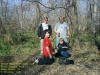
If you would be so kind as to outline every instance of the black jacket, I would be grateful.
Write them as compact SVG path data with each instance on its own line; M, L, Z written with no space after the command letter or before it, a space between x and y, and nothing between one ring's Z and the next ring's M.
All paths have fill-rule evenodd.
M58 47L58 52L63 51L65 51L69 49L68 44L65 42L62 44L59 43L57 49Z
M43 28L41 23L38 29L38 37L41 37L41 39L44 39L44 33ZM48 29L51 36L52 33L52 29L51 25L47 25L49 26Z

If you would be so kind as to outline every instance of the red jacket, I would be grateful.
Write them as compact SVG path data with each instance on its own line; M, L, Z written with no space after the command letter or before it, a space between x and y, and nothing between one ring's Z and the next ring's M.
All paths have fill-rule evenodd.
M49 56L49 54L46 48L47 47L49 47L49 49L52 56L52 45L50 39L47 37L45 37L43 43L43 55L45 56Z

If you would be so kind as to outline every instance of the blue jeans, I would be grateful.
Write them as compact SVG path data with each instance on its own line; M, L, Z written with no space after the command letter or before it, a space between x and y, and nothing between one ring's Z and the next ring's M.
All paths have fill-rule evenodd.
M66 51L61 51L61 53L60 54L65 57L69 58L71 55Z
M59 42L59 40L61 37L56 36L56 48L58 46ZM64 38L64 41L67 42L67 38Z

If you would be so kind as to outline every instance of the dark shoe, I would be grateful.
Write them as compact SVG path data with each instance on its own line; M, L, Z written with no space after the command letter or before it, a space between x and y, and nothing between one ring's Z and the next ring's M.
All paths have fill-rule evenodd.
M66 65L70 64L70 60L68 59L67 58L65 63Z
M66 59L66 63L64 64L74 64L74 61L69 59Z
M70 64L74 64L74 61L72 60L70 60Z
M66 57L60 57L58 63L61 64L66 64Z

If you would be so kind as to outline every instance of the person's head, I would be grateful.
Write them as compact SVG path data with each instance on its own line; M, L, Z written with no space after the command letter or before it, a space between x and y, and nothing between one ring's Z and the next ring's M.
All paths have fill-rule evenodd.
M59 41L60 44L63 44L64 43L64 39L62 38L60 38Z
M46 23L48 22L48 17L44 17L43 19L45 24Z
M60 16L59 19L60 23L63 23L64 21L64 17Z
M50 37L50 34L48 30L46 30L44 31L45 37Z

